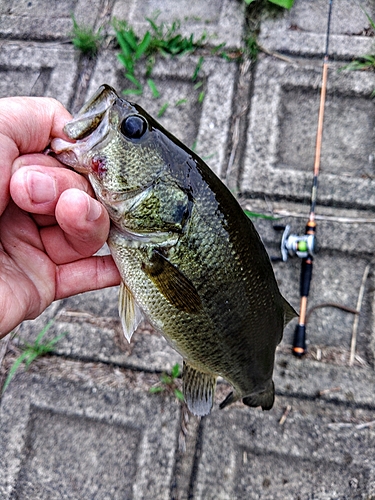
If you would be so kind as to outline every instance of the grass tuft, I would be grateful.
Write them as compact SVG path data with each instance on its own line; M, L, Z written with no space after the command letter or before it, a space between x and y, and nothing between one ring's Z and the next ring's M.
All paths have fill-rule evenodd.
M97 53L102 42L103 39L100 28L96 33L92 27L81 25L78 24L73 15L72 14L73 28L71 35L74 47L81 51L84 54L90 57L94 57Z
M184 401L184 397L182 391L177 387L176 380L180 374L180 367L177 362L172 368L171 374L162 373L160 377L160 382L149 389L149 392L152 394L163 392L167 392L174 395L179 401Z
M41 342L44 336L52 325L55 320L51 320L41 331L36 338L33 344L28 344L28 343L21 347L23 351L21 355L17 358L11 368L3 386L2 390L1 395L3 395L9 384L14 376L20 365L25 362L26 370L30 365L36 358L44 355L52 351L54 346L66 333L62 333L46 343Z
M202 47L206 39L205 33L196 41L192 33L189 37L185 37L179 33L180 25L180 21L175 21L170 25L163 23L157 24L157 17L152 18L146 18L151 28L145 33L143 37L139 37L131 26L125 21L114 19L113 24L117 41L121 51L118 55L119 60L125 68L125 78L133 85L122 92L127 95L132 94L140 95L143 91L143 87L139 79L136 75L137 65L141 58L146 58L146 72L147 82L152 92L154 98L158 98L160 95L153 80L150 78L155 62L156 55L173 57L188 53L192 53L197 49ZM196 79L203 61L202 57L198 63L193 75L193 79Z

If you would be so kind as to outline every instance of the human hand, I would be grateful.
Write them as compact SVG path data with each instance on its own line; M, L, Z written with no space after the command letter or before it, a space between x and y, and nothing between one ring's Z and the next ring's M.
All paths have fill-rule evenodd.
M40 154L55 136L65 138L62 128L72 117L58 101L46 98L17 97L0 99L0 306L0 338L9 332L23 320L36 318L52 301L82 292L119 284L120 277L111 256L92 256L107 240L109 228L109 219L106 210L94 197L93 191L84 177L62 166L55 158Z

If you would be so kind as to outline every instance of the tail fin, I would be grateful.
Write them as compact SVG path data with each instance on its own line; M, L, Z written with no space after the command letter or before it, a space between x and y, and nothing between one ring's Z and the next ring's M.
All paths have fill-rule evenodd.
M252 407L256 407L261 406L263 410L270 410L273 406L275 398L275 393L274 384L272 380L271 381L268 388L264 391L253 395L247 396L243 398L243 403L248 406Z

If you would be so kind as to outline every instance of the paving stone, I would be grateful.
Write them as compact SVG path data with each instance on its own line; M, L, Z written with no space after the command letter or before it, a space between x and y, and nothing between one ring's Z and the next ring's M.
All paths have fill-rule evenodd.
M326 35L328 12L328 0L297 0L290 11L285 10L282 15L275 19L269 19L262 22L261 31L259 38L260 45L271 51L293 54L313 56L322 56L326 46ZM373 49L373 38L367 36L372 30L366 12L373 20L375 16L375 5L373 0L364 0L354 3L349 0L338 0L333 2L331 31L329 43L329 52L331 57L349 59L371 53Z
M301 360L282 352L278 349L276 356L274 379L277 395L298 397L304 400L311 400L324 401L328 403L344 404L360 408L375 408L375 400L373 388L375 383L375 373L372 368L360 366L348 366L348 360L341 360L340 364L332 358L322 358L322 362L311 359L305 359Z
M101 386L86 387L82 384L77 384L27 374L16 377L2 400L0 410L0 447L2 451L0 458L0 495L2 499L19 498L37 498L41 500L99 498L104 499L143 498L168 499L173 469L179 420L179 406L166 398L155 397L140 390L114 390Z
M71 16L73 14L76 20L80 25L93 26L100 11L101 2L98 0L91 1L88 9L85 0L2 0L0 3L0 37L17 38L32 40L71 39L70 34L73 28L73 24Z
M375 493L374 473L375 465L373 454L375 435L371 423L374 419L374 409L362 410L316 401L303 401L287 398L277 398L274 409L269 412L251 411L245 408L237 408L221 412L216 410L202 422L202 436L194 494L195 499L277 499L347 499L372 498ZM280 426L280 421L287 407L289 411L284 424ZM216 438L220 434L220 445Z
M145 77L139 79L144 85L144 94L140 96L129 96L128 100L138 103L172 133L190 147L196 142L196 151L207 159L211 168L217 173L223 172L225 163L233 95L235 83L236 64L214 58L204 61L202 65L199 79L205 83L202 88L195 90L192 77L199 57L182 58L158 60L153 70L152 77L160 93L160 99L153 99ZM88 91L88 96L94 93L101 84L106 83L115 88L119 93L130 85L124 78L124 69L118 61L115 52L104 52L99 58ZM163 116L159 120L157 116L158 112L165 103L169 103L169 107ZM205 93L203 104L198 103L199 95L203 88ZM182 99L187 99L186 103L176 107L175 103Z
M265 57L258 64L249 119L250 123L247 141L247 150L241 186L242 192L251 192L276 198L281 196L296 201L305 201L310 199L319 101L319 87L321 79L321 64L307 62L293 65ZM374 142L374 103L370 97L374 87L374 76L361 72L341 72L334 64L329 72L325 118L322 147L321 172L319 180L318 203L351 208L373 209L375 204L373 174Z
M72 96L77 73L78 55L72 48L54 44L49 44L0 41L0 97L5 97L18 95L54 97L67 106Z
M234 2L230 0L208 0L203 3L198 0L181 0L177 2L170 0L133 0L129 3L117 0L114 5L112 15L118 19L127 19L137 32L144 33L151 25L144 20L157 14L157 23L163 22L169 25L176 20L181 21L181 32L188 37L193 33L197 41L204 32L208 35L207 41L212 44L218 45L224 42L227 47L240 47L242 39L242 29L244 22L243 5L239 2ZM235 25L239 29L232 29Z
M375 13L375 5L373 0L360 0L357 4L353 4L350 0L335 0L332 5L331 33L343 35L360 35L370 28L370 23L365 14L366 11L373 19ZM302 31L325 34L326 28L324 21L327 20L329 2L326 0L297 0L293 8L285 13L288 18L291 25Z

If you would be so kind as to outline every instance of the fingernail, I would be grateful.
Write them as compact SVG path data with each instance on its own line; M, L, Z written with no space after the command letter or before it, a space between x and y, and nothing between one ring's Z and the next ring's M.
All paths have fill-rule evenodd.
M86 217L87 221L91 222L95 221L100 217L102 212L102 208L101 204L97 201L90 197L89 200L89 208Z
M37 171L29 171L27 174L27 189L31 200L35 203L44 203L53 201L56 197L56 191L55 180L47 174L42 173Z

